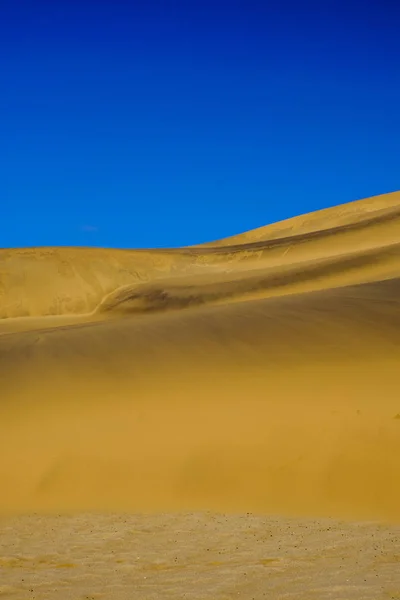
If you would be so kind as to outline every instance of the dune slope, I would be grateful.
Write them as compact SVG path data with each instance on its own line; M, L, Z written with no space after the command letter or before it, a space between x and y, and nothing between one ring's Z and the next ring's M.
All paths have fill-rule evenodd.
M76 248L0 250L0 445L1 511L83 510L195 510L242 511L400 520L400 407L397 388L400 351L400 197L399 193L370 199L265 228L211 245L169 250L128 251Z

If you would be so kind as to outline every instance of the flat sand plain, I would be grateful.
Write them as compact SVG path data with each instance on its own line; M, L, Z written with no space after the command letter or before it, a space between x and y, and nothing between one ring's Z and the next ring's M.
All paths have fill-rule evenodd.
M195 600L265 599L328 600L387 600L400 598L400 528L373 523L350 523L327 519L291 519L243 514L239 516L201 512L192 514L158 514L150 517L120 514L108 515L81 514L70 516L22 516L1 522L0 553L0 598L52 600L57 597L64 600L110 599L127 600L133 598L153 600L183 598Z
M177 249L119 250L88 248L0 249L0 591L4 597L69 598L111 597L264 598L399 598L400 446L400 193L392 193L305 215L216 242Z

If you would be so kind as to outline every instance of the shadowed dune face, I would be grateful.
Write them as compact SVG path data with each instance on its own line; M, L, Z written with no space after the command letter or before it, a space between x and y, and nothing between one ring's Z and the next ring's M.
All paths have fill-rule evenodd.
M159 251L120 251L85 249L3 250L1 312L6 317L0 324L0 478L2 511L81 510L187 510L250 511L400 520L400 408L398 390L400 352L399 193L328 211L311 218L314 229L301 217L290 237L287 225L266 227L252 242L250 232L230 245ZM47 317L56 298L67 297L62 309ZM36 263L38 279L20 276ZM9 282L21 281L15 290Z

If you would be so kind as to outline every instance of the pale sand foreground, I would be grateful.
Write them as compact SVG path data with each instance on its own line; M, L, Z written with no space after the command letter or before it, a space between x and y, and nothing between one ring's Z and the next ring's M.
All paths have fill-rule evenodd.
M400 529L372 523L346 523L333 520L296 520L248 515L234 516L203 513L193 514L138 516L125 515L29 516L0 520L0 597L15 600L33 600L146 599L231 600L235 598L253 599L338 600L400 600Z
M306 215L211 244L170 250L129 251L86 248L35 248L0 250L0 499L1 525L0 583L3 596L26 598L222 598L352 598L400 598L399 570L400 476L400 192ZM322 517L386 522L385 526L318 521ZM285 518L196 515L200 511L236 514L251 512ZM119 513L154 513L152 517L104 516ZM312 519L308 521L287 521L287 516ZM87 513L104 513L67 517L70 512Z

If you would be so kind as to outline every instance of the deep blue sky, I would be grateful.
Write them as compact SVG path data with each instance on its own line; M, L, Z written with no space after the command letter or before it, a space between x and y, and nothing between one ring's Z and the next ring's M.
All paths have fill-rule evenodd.
M397 0L332 1L176 0L79 0L14 1L0 3L0 247L43 245L88 245L121 247L170 246L198 243L240 232L304 212L400 189L400 7Z

